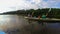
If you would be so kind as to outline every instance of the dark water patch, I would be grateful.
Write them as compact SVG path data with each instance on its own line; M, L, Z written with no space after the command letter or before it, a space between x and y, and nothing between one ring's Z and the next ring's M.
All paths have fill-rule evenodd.
M45 27L50 28L60 28L60 23L47 23L47 26Z

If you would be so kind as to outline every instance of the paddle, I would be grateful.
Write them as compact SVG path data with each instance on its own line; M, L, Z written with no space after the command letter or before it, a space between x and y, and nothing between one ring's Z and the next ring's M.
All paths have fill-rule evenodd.
M50 12L51 12L51 8L47 11L49 12L46 14L47 17Z

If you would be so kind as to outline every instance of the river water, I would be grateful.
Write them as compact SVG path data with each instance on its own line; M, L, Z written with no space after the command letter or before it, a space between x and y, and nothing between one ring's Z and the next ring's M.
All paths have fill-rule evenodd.
M24 30L25 26L27 26L28 28L30 28L30 26L27 26L27 25L29 25L28 21L24 18L24 16L21 15L0 15L0 32L2 30L2 31L7 31L8 30L20 29L23 28ZM46 28L53 28L53 29L59 29L60 28L60 23L48 23L46 24ZM40 27L41 25L39 26ZM16 34L18 34L16 33ZM24 28L23 28L24 27ZM28 34L28 33L27 33ZM30 34L30 33L29 34Z
M24 18L24 16L18 15L0 15L0 31L4 31L16 29L21 29L23 26L28 25L27 19L26 21Z

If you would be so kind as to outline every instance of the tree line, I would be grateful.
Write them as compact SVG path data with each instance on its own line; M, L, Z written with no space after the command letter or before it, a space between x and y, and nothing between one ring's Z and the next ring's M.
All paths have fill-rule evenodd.
M48 12L49 10L50 8L43 8L45 9L41 9L33 10L35 9L26 10L22 10L12 11L4 13L2 14L15 14L22 15L20 14L28 15L28 14L32 15L33 12L33 16L37 16L36 17L40 15L40 16L44 15L48 14L47 13L49 14L48 15L47 17L54 18L60 18L60 8L51 8L51 10L49 13Z

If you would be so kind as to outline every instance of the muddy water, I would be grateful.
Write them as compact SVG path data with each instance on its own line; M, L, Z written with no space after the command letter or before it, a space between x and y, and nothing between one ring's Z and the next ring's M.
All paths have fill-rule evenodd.
M16 15L0 15L0 30L5 30L9 29L20 28L18 27L22 28L24 25L28 25L28 23L24 18L24 16L18 15L20 16Z
M34 22L35 24L37 24L37 29L39 27L39 29L38 30L34 30L34 28L36 25L34 26L34 25L32 26L33 25L28 23L28 21L24 18L24 16L21 15L0 15L0 32L1 30L5 32L8 34L10 33L10 34L31 34L31 31L35 31L34 34L40 33L39 29L41 30L41 25ZM54 23L53 24L52 23L48 23L47 26L46 26L48 29L47 29L47 32L45 31L46 33L51 32L52 34L53 32L57 31L56 34L60 32L60 25L58 25L58 23L55 23L55 26ZM58 28L56 29L56 28ZM57 30L57 29L59 29ZM36 33L36 32L38 32ZM58 27L59 26L59 27ZM44 33L44 32L43 33Z
M34 29L36 25L35 26L31 24L27 23L29 22L23 17L25 16L19 15L0 15L0 32L1 30L7 33L7 34L11 33L9 34L31 34L31 31L36 31ZM42 26L37 24L38 27L40 27L39 30L41 28L41 27ZM35 24L36 24L36 23L35 22Z

